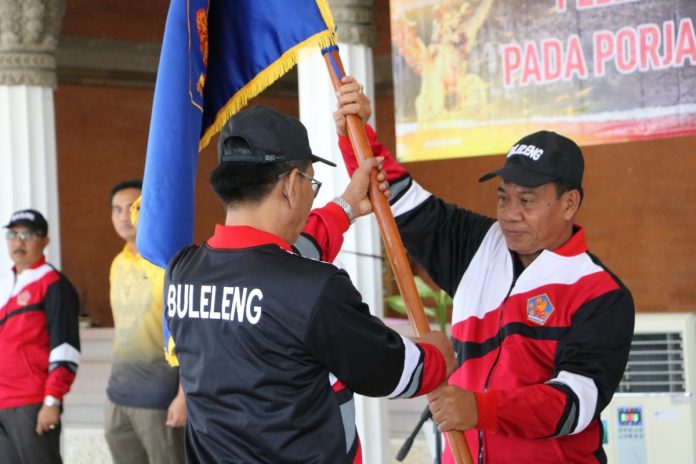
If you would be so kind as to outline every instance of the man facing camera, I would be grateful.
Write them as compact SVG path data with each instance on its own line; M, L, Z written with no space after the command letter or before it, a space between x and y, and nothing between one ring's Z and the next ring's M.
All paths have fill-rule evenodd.
M64 395L69 391L75 376L80 357L79 328L79 303L76 291L66 277L45 260L44 251L49 242L47 221L38 211L28 209L15 212L5 227L8 250L14 266L0 276L0 461L9 464L24 463L61 464L60 441L62 403Z
M112 369L107 388L108 399L105 411L105 435L115 464L174 464L184 462L183 428L186 416L184 396L179 388L178 369L170 367L165 360L163 351L162 316L162 281L149 277L146 263L135 246L136 229L131 220L131 206L140 195L142 184L138 179L119 183L112 188L110 199L112 223L116 232L125 242L123 250L113 259L110 272L110 297L115 329Z
M480 177L479 182L497 179L496 217L487 217L457 205L449 204L421 187L378 140L375 131L366 127L373 155L382 157L392 193L391 208L407 250L428 273L435 283L453 297L452 338L460 365L449 379L449 384L428 395L429 406L441 432L464 431L470 448L480 463L605 463L600 412L608 405L622 377L628 359L634 323L634 304L630 291L588 248L584 228L575 222L583 197L584 158L578 144L555 132L541 131L526 135L511 147L501 168ZM345 115L354 114L366 120L371 111L369 101L360 91L361 86L351 78L345 78L338 93L339 109L334 115L343 156L350 173L358 166L346 133ZM452 462L452 454L446 448L443 461Z

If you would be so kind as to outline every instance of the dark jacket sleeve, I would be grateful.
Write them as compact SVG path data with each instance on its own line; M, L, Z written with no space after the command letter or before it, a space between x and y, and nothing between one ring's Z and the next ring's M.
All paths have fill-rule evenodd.
M304 337L304 343L309 352L314 356L350 389L357 393L368 396L410 397L426 393L444 381L445 367L441 354L432 346L415 344L388 327L378 318L372 316L345 272L339 270L327 282L318 300Z
M597 398L593 417L598 417L601 412L609 403L621 380L627 363L634 327L635 314L633 299L628 289L622 287L586 303L575 315L570 330L560 342L557 351L555 361L555 375L563 371L580 375L592 379L597 389Z
M50 346L49 365L49 374L45 387L45 394L61 399L69 390L71 385L74 380L80 356L79 325L79 299L73 286L62 273L59 279L48 287L44 303Z
M438 286L452 296L462 277L491 226L495 220L447 203L436 197L432 196L415 208L397 217L396 222L407 250L428 273Z

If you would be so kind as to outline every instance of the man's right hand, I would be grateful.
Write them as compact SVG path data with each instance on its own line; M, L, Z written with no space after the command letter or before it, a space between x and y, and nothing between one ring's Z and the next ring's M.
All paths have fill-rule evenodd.
M449 337L444 332L438 331L431 331L424 334L414 340L417 343L426 343L434 346L441 352L446 364L446 378L452 373L456 366L456 359Z
M438 426L439 432L447 432L455 430L461 431L465 431L475 427L478 422L478 407L474 393L453 385L447 385L439 388L429 393L428 398L429 405L434 421Z
M368 189L370 181L370 176L373 169L378 168L377 179L379 183L378 187L388 198L390 194L389 186L385 179L385 176L382 170L382 164L383 158L379 157L377 158L369 158L356 170L344 192L341 196L345 201L349 203L356 218L369 214L372 210L371 202L368 197Z
M56 427L60 421L60 414L61 416L60 406L48 406L44 404L41 407L37 416L37 424L35 429L36 433L40 436L56 428Z

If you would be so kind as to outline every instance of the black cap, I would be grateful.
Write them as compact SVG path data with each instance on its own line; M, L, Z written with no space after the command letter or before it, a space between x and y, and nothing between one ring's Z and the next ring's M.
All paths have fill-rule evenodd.
M481 177L478 182L484 182L496 176L526 187L535 187L550 182L561 180L565 181L577 189L582 189L582 180L584 169L584 162L582 153L577 144L570 139L554 132L546 131L540 131L526 136L520 140L509 150L505 164L499 169Z
M48 223L42 214L35 210L31 209L26 209L15 212L11 217L5 228L10 228L19 225L25 226L26 227L45 236L48 232Z
M336 164L313 154L310 147L306 129L300 121L264 106L255 106L233 115L223 129L218 142L218 163L232 162L275 163L307 159L313 162L322 162L335 168ZM230 143L236 139L243 139L251 150L243 150L235 149L235 143Z

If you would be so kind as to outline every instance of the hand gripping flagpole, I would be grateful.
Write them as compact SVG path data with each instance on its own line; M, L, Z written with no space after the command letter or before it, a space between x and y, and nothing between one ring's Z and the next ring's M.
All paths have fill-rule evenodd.
M380 230L387 254L395 276L397 284L404 301L411 326L414 333L417 337L430 331L430 326L422 305L422 301L418 293L411 268L399 233L387 199L379 189L379 183L376 178L378 172L372 171L368 193ZM347 115L347 132L359 164L363 163L373 156L364 127L362 120L356 115ZM337 46L330 46L322 51L334 87L337 91L341 84L340 80L345 74ZM447 432L447 436L452 452L456 464L473 464L469 448L462 432Z

